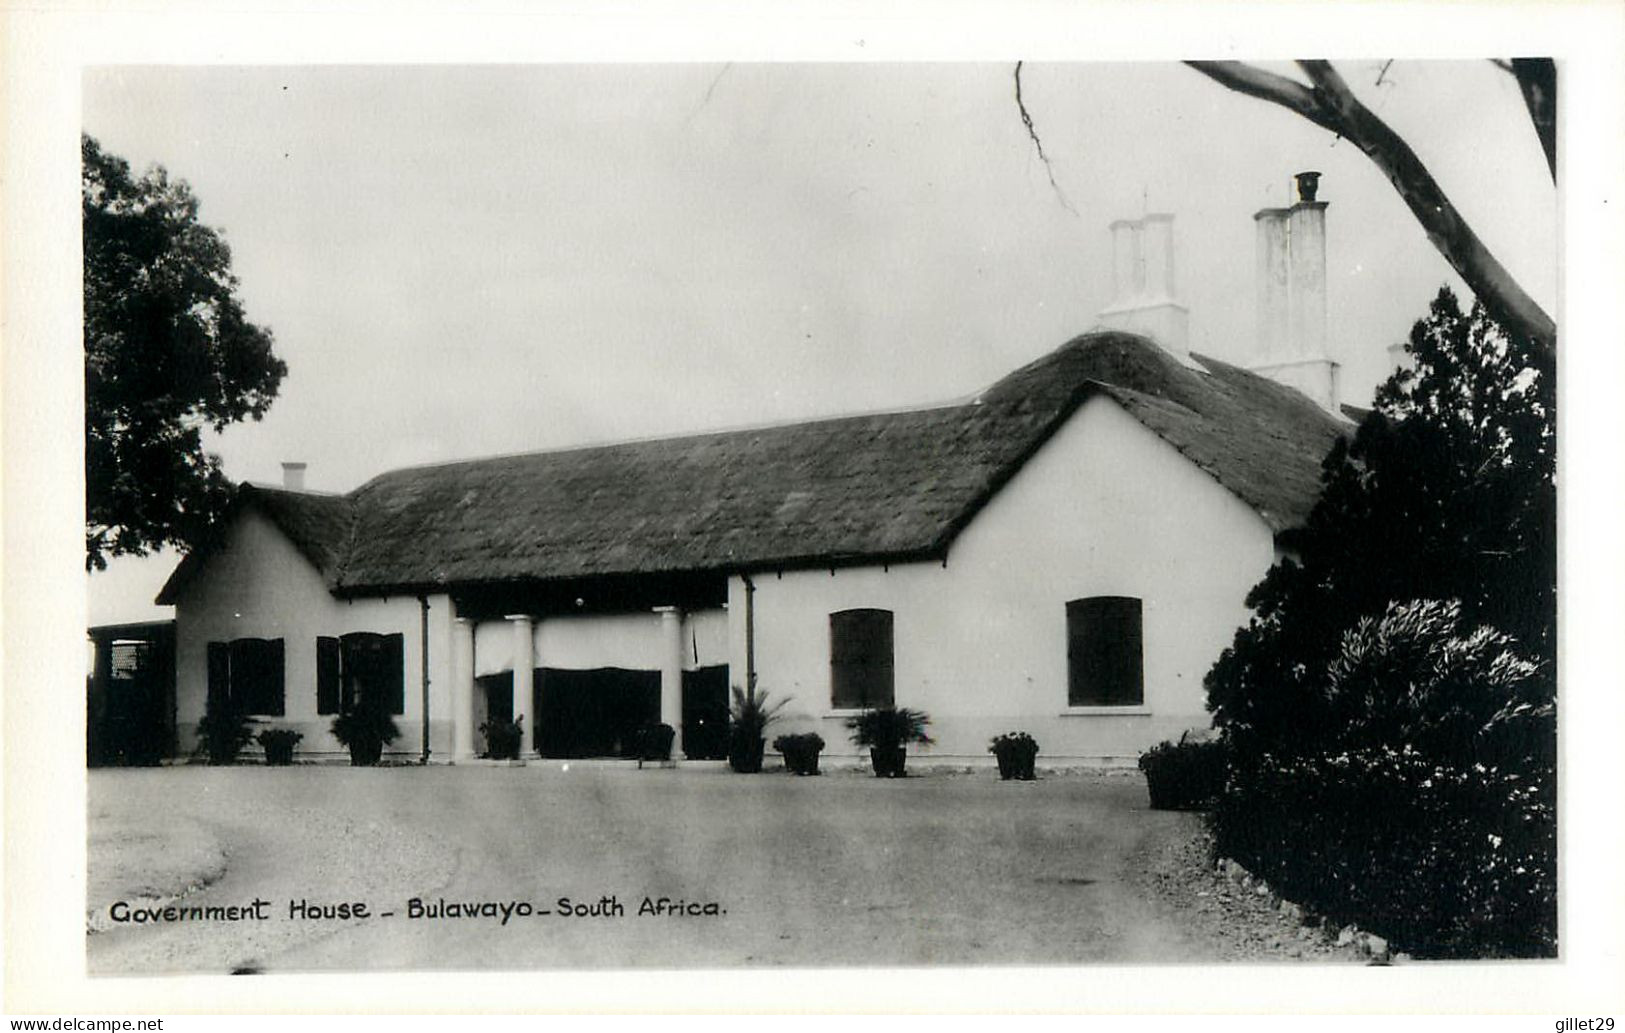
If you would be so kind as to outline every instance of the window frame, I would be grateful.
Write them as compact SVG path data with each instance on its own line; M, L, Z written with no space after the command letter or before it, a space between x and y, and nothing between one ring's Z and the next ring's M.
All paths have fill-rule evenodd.
M886 608L861 607L832 612L829 616L830 700L831 710L862 710L895 705L896 692L895 663L895 612Z
M213 702L221 702L246 716L259 717L286 717L287 711L285 639L244 636L237 639L206 642L206 698ZM257 661L250 655L255 652L264 654Z
M1141 597L1114 595L1097 595L1068 600L1066 606L1067 676L1067 707L1080 712L1146 712L1144 665L1144 606Z
M317 661L317 712L319 716L334 716L353 711L357 698L358 654L363 648L374 650L385 662L394 661L394 667L380 671L389 684L379 686L388 698L387 712L392 716L404 716L406 708L405 677L405 635L399 632L370 632L360 631L338 636L318 636L316 641Z

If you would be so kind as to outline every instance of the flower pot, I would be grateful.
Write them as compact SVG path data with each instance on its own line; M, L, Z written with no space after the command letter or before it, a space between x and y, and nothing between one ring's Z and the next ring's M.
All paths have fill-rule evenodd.
M265 758L265 763L270 766L288 766L292 764L295 742L273 742L264 744Z
M994 751L1001 779L1006 780L1036 780L1035 770L1036 750L1004 749Z
M352 766L372 766L377 764L381 758L383 744L379 741L371 742L355 742L350 745L350 753Z
M733 740L730 745L729 756L730 767L737 773L759 773L762 766L765 749L765 738L746 739L741 737Z
M893 778L905 777L906 747L897 745L896 747L872 747L870 751L872 766L876 777Z
M816 749L790 749L785 751L784 756L787 769L794 774L802 776L819 774L819 761L820 751Z

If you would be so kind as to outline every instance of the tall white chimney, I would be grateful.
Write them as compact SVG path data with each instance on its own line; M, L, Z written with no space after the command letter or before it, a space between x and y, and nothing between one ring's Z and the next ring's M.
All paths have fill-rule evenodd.
M283 474L283 486L286 490L295 491L305 491L305 476L308 463L303 462L281 462Z
M1173 214L1152 212L1137 220L1117 220L1110 224L1113 246L1113 300L1097 315L1101 327L1140 334L1152 339L1184 365L1206 372L1190 358L1188 343L1188 309L1176 300Z
M1252 370L1297 389L1334 414L1340 415L1338 385L1340 366L1328 356L1325 212L1328 203L1317 201L1319 172L1302 172L1294 177L1300 199L1289 208L1266 208L1256 213L1257 345Z

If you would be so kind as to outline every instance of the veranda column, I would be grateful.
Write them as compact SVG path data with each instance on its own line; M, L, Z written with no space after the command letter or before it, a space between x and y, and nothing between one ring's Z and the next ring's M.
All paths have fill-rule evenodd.
M453 628L452 673L452 708L453 734L452 763L468 762L474 758L473 732L475 724L474 716L474 624L472 620L460 617L455 619Z
M682 695L683 649L681 613L677 607L658 607L655 612L661 616L661 665L660 720L677 731L672 753L673 760L683 756L681 747L682 729Z
M522 714L520 753L521 758L530 757L535 747L533 730L538 716L534 714L533 670L534 666L534 620L528 615L509 615L506 619L513 622L515 638L514 646L512 690L512 714L517 720Z

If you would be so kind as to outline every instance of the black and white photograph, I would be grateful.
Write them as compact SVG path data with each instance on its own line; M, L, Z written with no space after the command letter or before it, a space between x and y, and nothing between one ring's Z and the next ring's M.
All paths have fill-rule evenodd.
M79 174L78 306L52 326L82 332L82 353L58 340L84 393L43 416L66 441L66 546L82 644L51 680L66 751L56 768L81 786L52 822L84 849L56 937L82 944L73 980L104 988L229 975L246 988L323 978L662 974L1068 972L1083 982L1143 971L1340 985L1367 971L1421 1011L1430 979L1557 978L1603 940L1568 937L1576 906L1567 873L1582 833L1615 850L1619 824L1572 821L1574 718L1570 579L1577 577L1569 450L1596 450L1568 422L1570 358L1605 342L1571 337L1573 184L1569 88L1584 67L1556 46L1509 51L1319 56L1321 49L1180 48L1163 58L1041 46L1025 54L752 51L506 59L367 57L82 58L51 168ZM736 1010L737 1001L690 992L690 1010Z

